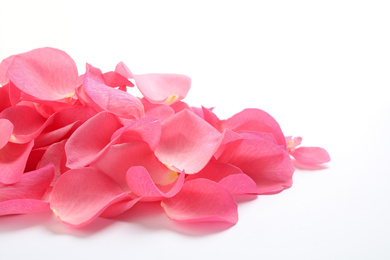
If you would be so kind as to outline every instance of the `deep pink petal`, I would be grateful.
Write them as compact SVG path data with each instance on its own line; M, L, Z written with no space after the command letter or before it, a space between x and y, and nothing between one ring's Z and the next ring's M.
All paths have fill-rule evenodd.
M186 109L191 110L190 106L186 103L181 101L178 101L174 103L169 106L173 109L174 109L175 113L177 113L181 111Z
M111 137L114 132L122 126L116 116L107 112L100 112L100 113L91 118L78 128L68 140L65 146L65 148L67 159L67 167L73 169L89 165L101 155L107 147L111 140Z
M0 183L8 184L12 184L18 181L21 177L25 168L28 157L31 150L35 142L31 141L31 142L24 144L19 144L9 143L0 149Z
M0 119L0 149L4 147L8 142L13 132L14 127L12 123L9 120L5 119Z
M237 205L229 191L217 183L206 179L198 179L186 182L185 182L182 188L178 194L171 198L165 199L162 201L162 205L168 217L174 220L190 222L209 221L226 221L234 224L237 223L238 219Z
M224 178L230 175L237 174L241 174L242 170L239 168L233 165L216 161L211 161L200 171L198 173L189 175L186 177L186 181L192 180L194 179L203 178L211 180L215 182L219 182L220 181Z
M218 161L232 164L238 167L252 179L256 182L259 194L269 194L276 193L288 188L292 185L292 175L294 171L291 160L285 150L281 147L266 139L256 138L250 138L235 141L227 144L224 151L218 159Z
M191 85L191 80L188 76L177 74L155 74L150 74L134 75L134 79L137 87L147 100L148 100L152 103L169 105L186 97Z
M219 183L221 185L225 188L232 194L236 195L243 194L257 194L258 192L257 186L256 183L247 175L242 173L240 174L236 174L230 175L222 179Z
M178 174L172 171L173 179L177 179L175 181L168 185L163 186L155 184L147 171L144 167L140 166L134 166L129 169L126 174L126 180L127 184L132 192L138 196L144 198L151 200L159 200L163 198L168 198L173 196L177 194L180 190L183 185L184 181L184 173Z
M54 176L54 165L47 165L46 167L33 171L23 174L19 181L15 184L9 185L0 184L0 202L2 201L20 199L34 199L41 200L45 193L47 189L51 183Z
M0 112L1 112L5 109L11 106L11 103L9 93L9 84L6 85L0 88Z
M213 127L193 113L188 110L184 110L174 115L162 123L162 132L160 142L155 152L156 155L159 160L164 163L175 169L183 170L188 174L195 173L201 170L209 161L218 147L221 134Z
M141 100L145 110L145 116L151 116L157 118L161 122L165 121L168 118L172 116L176 112L170 106L162 104L155 104L151 103L144 98Z
M8 69L12 62L15 56L16 55L13 55L1 61L0 66L0 85L2 86L6 85L9 81L7 75L7 73Z
M84 79L84 90L93 101L104 110L112 113L122 118L127 119L135 119L140 118L144 116L144 110L141 101L135 97L130 94L126 92L109 87L105 84L100 70L88 64L87 65L86 73Z
M144 141L149 145L152 150L155 150L160 140L161 130L161 125L159 120L155 118L149 116L134 121L126 125L119 129L112 135L111 140L118 139L118 142L125 142Z
M105 82L107 86L114 87L118 87L126 89L126 86L132 87L135 85L127 79L127 78L116 72L110 71L112 72L107 72L103 74L103 77Z
M52 122L43 117L33 108L25 106L14 106L6 109L0 113L0 118L7 119L11 122L14 126L13 134L9 142L20 143L25 143L29 142L39 135L42 132L46 125Z
M104 174L92 168L82 168L68 171L61 176L55 185L51 194L50 205L53 211L61 221L75 227L79 227L87 224L95 219L110 205L128 198L128 195L124 193L122 189L110 178Z
M107 150L99 159L94 162L91 166L99 170L109 176L119 184L123 190L127 191L129 189L126 182L126 173L129 168L135 166L143 166L148 172L154 183L163 186L170 184L176 180L176 175L172 175L172 170L168 168L157 159L147 143L143 142L133 142L131 143L126 143L113 145L107 149Z
M330 162L330 157L328 153L325 149L318 147L300 147L295 149L290 153L299 163L310 165L319 164Z
M266 112L259 109L246 109L225 120L218 122L218 126L221 131L225 129L229 129L236 132L243 131L249 131L270 133L273 134L278 144L281 145L285 148L286 144L285 138L279 125L275 119L270 115Z
M42 100L59 100L70 96L74 93L77 83L78 74L76 65L69 55L60 50L51 48L40 48L22 54L16 55L8 68L7 75L10 81L12 81L19 89L28 94Z
M52 185L54 185L60 176L65 172L69 170L70 169L66 167L66 164L65 145L67 140L63 140L63 141L56 143L55 143L48 147L42 156L36 167L38 169L44 167L49 164L53 165L55 169L55 173L54 177L52 181Z
M50 210L50 208L49 203L44 201L32 199L14 199L16 200L12 200L0 202L0 216L6 215L21 214L29 214L38 213Z

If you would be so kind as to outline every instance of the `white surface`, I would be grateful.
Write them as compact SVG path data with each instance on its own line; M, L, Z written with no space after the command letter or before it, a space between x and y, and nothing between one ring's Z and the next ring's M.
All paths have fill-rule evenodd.
M86 61L106 71L114 69L117 62L124 61L135 73L168 72L187 74L193 79L192 88L186 101L192 105L216 106L215 112L223 119L247 107L256 107L267 111L276 118L287 135L299 135L303 137L303 145L321 146L327 149L333 159L327 168L318 171L296 170L293 187L277 195L265 196L239 204L239 223L229 229L224 225L182 225L170 220L153 204L144 208L137 207L115 220L100 219L84 229L74 230L64 227L50 213L32 216L9 216L0 218L0 241L1 259L22 259L36 255L43 259L150 259L154 256L163 259L286 259L390 259L390 190L388 186L390 179L390 104L389 100L390 66L390 5L388 1L237 1L233 3L220 2L148 1L12 1L0 0L0 59L38 47L49 46L60 48L72 56L83 73Z

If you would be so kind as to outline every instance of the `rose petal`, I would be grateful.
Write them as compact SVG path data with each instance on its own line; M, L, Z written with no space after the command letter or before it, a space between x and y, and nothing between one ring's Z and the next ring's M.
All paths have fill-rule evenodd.
M60 50L51 48L40 48L21 54L15 56L8 68L7 75L10 81L12 81L19 89L28 94L42 100L59 100L71 96L74 92L77 85L77 80L78 74L76 65L69 55Z
M279 125L275 119L270 115L266 112L259 109L246 109L225 120L218 122L218 128L222 131L225 129L229 129L236 132L243 131L249 131L270 133L273 134L278 144L283 146L285 149L286 143L284 135Z
M122 189L110 178L104 174L92 168L82 168L68 171L60 177L54 187L51 195L50 204L51 208L62 222L66 223L74 227L79 227L87 224L91 222L95 219L110 205L128 198L128 195L124 193Z
M28 157L31 150L35 142L31 141L31 142L24 144L19 144L9 143L0 149L0 183L8 184L12 184L18 181L21 177L25 168Z
M170 106L161 104L154 104L150 102L143 98L141 100L145 110L145 116L151 116L159 119L160 122L163 122L174 114L175 114L175 111Z
M126 92L119 90L106 86L102 77L102 74L100 70L88 64L87 63L87 67L84 79L84 90L93 101L100 107L104 110L112 113L122 118L127 119L136 119L140 118L144 116L144 110L142 104L139 99Z
M156 74L151 74L133 75L136 85L145 98L152 103L159 104L164 104L169 105L184 98L187 94L190 88L191 84L191 80L188 76L177 74Z
M159 200L163 198L168 198L173 196L177 194L180 190L183 185L184 181L184 174L182 173L178 175L176 172L171 172L176 180L172 183L168 185L163 186L159 185L157 186L153 181L151 177L145 168L141 166L136 166L129 169L126 174L126 180L127 184L132 192L138 196L150 200Z
M110 143L112 134L122 126L116 116L107 112L101 112L88 120L76 130L68 140L65 146L65 149L67 160L66 166L72 169L87 166L95 160L108 148L108 144Z
M257 186L255 182L247 175L242 173L243 174L236 174L230 175L222 179L222 180L218 183L228 190L231 194L235 195L244 194L257 194L258 192Z
M290 153L299 163L310 165L319 164L330 162L330 157L328 153L325 149L318 147L300 147L295 149Z
M175 168L188 174L196 173L202 169L209 161L218 147L221 134L214 128L206 122L188 110L184 110L174 115L162 123L162 132L160 142L155 151L157 158L164 163L175 169Z
M235 224L238 220L237 205L229 191L220 185L212 181L205 179L197 179L191 181L185 182L181 190L176 196L169 198L163 200L162 205L168 217L174 220L188 222L211 221L226 221Z
M0 139L0 149L4 147L8 142L13 132L14 127L12 123L9 120L5 119L0 119L0 134L1 132Z
M44 201L32 199L15 199L17 200L12 200L0 202L0 216L6 215L21 214L29 214L38 213L50 210L50 208L49 203Z

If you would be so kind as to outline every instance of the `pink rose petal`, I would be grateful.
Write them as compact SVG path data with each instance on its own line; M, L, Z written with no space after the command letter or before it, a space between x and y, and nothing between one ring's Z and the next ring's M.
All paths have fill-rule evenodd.
M5 85L9 82L7 75L7 72L9 67L13 61L15 55L13 55L1 61L0 66L0 85L4 86Z
M176 179L175 181L168 185L163 186L155 184L147 171L144 167L140 166L134 166L129 169L126 174L126 181L131 191L138 196L144 198L151 200L159 200L163 198L168 198L173 196L177 194L180 190L183 185L184 181L184 173L178 174L172 171L172 179Z
M55 169L55 173L54 178L52 182L52 185L54 185L60 176L65 172L69 170L70 169L65 166L66 162L65 149L65 145L67 140L63 140L63 141L56 143L55 143L48 147L42 156L36 167L38 169L44 167L49 164L53 165Z
M21 144L9 143L0 149L0 183L8 184L12 184L19 181L22 175L26 165L26 163L34 143L33 141L25 144Z
M21 214L29 214L38 213L50 210L50 208L49 203L44 201L32 199L14 199L16 200L12 200L0 202L0 216L6 215Z
M176 112L170 106L162 104L155 104L151 103L145 99L141 99L141 100L145 110L145 116L151 116L157 118L161 122L165 121L167 119L172 116Z
M4 147L8 142L13 132L14 127L12 123L9 120L5 119L0 119L0 149Z
M266 112L259 109L246 109L225 120L223 120L218 123L218 126L221 131L225 129L229 129L236 132L243 131L249 131L270 133L273 134L278 144L286 148L286 143L284 135L279 125L275 119Z
M50 205L52 209L61 221L74 227L79 227L87 224L91 222L95 219L110 205L128 198L128 195L110 178L104 174L92 168L82 168L68 171L61 176L55 185L51 194Z
M93 101L100 107L104 110L112 113L122 118L127 119L136 119L140 118L144 116L144 110L142 104L139 99L126 92L112 88L106 85L103 79L102 74L100 70L88 64L87 65L86 73L84 79L84 90Z
M236 174L230 175L222 179L219 183L222 186L227 189L230 193L234 195L245 194L257 194L258 192L257 186L255 182L247 175L242 173L243 174Z
M74 92L77 85L78 72L75 62L64 52L60 50L51 48L40 48L21 54L15 56L7 71L7 76L19 89L28 94L42 100L59 100L71 96Z
M110 205L101 213L100 217L109 218L111 218L123 213L133 207L137 202L141 200L141 198L133 198L129 196L128 198L124 198L124 199L120 201Z
M67 158L67 167L72 169L87 166L95 160L108 148L108 144L110 143L112 134L122 126L116 116L107 112L100 112L100 113L91 118L78 128L68 140L65 146L65 150Z
M238 220L237 205L229 191L227 190L219 184L206 179L197 179L191 181L185 182L179 193L174 197L165 199L162 201L162 205L168 217L174 220L188 222L211 221L226 221L235 224Z
M5 109L11 106L11 103L9 95L9 84L3 87L0 87L0 112L1 112Z
M200 171L209 161L218 147L221 134L213 127L193 113L188 110L183 110L168 119L162 123L162 132L160 142L155 152L156 155L159 160L173 168L179 169L179 171L185 171L185 173L190 174Z
M310 165L320 164L329 162L331 160L329 155L325 149L318 147L301 147L294 149L290 154L299 162L303 164Z
M169 105L186 97L191 85L191 80L188 76L177 74L145 74L141 75L134 75L134 78L136 85L145 98L152 103L159 104L164 104Z

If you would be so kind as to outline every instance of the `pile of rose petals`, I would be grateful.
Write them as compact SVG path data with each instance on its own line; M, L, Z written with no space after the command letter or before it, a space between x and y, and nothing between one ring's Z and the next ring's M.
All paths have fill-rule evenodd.
M138 203L159 202L168 217L177 221L224 221L235 224L238 220L236 195L273 194L291 187L294 169L291 156L300 164L313 165L329 162L331 158L324 149L317 147L297 147L301 142L301 138L286 137L275 119L260 109L246 109L225 120L220 120L212 110L202 107L191 107L182 100L190 89L191 80L187 76L175 74L152 74L134 75L123 63L119 63L113 71L102 73L99 69L87 64L85 74L79 75L74 61L63 51L51 48L42 48L6 58L0 64L0 171L0 215L27 214L52 210L61 221L75 227L84 226L99 217L113 217L128 210ZM131 95L127 90L136 86L142 94L142 98Z

